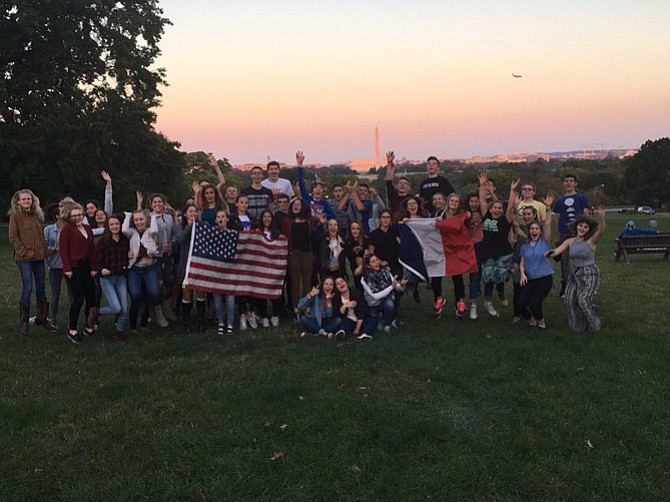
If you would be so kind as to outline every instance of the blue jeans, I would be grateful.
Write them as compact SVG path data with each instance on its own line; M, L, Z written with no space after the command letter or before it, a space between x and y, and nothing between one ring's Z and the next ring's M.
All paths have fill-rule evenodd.
M329 332L336 332L340 327L342 320L340 317L334 317L321 319L321 322L315 318L303 315L299 317L301 322L307 332L320 334L322 331Z
M104 315L116 315L116 330L122 332L126 325L128 318L128 297L127 280L125 276L119 274L100 277L99 283L103 293L108 302L108 306L100 308L99 314Z
M377 318L371 315L364 319L360 329L359 334L363 334L364 333L370 335L374 333L376 329L377 325ZM348 318L343 318L340 328L347 333L353 333L354 330L357 323Z
M16 260L22 282L22 290L20 300L21 307L28 308L30 305L30 300L32 291L33 275L35 279L36 299L38 301L46 299L45 280L45 265L44 260L30 261Z
M132 300L129 315L129 323L131 329L136 329L138 315L142 298L142 283L145 286L147 293L150 305L155 306L160 305L161 301L160 296L160 290L158 272L157 268L155 264L142 267L134 266L129 269L127 280L128 291Z
M226 316L227 324L232 326L234 324L235 308L235 296L231 295L225 295L226 312ZM218 324L224 324L224 309L223 305L224 301L224 295L220 294L213 294L215 308L215 312Z
M387 297L379 304L375 306L371 306L370 309L371 315L378 319L376 328L381 331L384 326L390 326L396 317L396 305L394 300L389 297Z

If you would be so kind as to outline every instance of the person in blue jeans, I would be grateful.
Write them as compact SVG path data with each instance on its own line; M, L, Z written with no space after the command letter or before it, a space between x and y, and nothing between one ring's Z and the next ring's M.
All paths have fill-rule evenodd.
M127 282L129 292L131 299L131 304L129 312L129 320L130 328L133 333L138 334L137 325L137 318L140 308L140 303L143 298L142 287L145 286L149 305L154 306L155 320L160 327L167 327L168 323L163 315L161 302L158 270L154 258L157 254L158 245L156 239L158 228L155 216L151 216L151 223L147 226L147 215L142 211L136 211L131 214L126 212L121 232L129 238L130 246ZM146 327L142 326L140 331L149 331Z
M339 330L335 335L335 339L342 339L346 333L352 334L360 340L372 339L372 333L376 330L378 319L370 313L370 309L365 299L362 291L355 289L350 289L345 279L341 278L336 278L335 285L337 293L334 298L333 303L333 308L342 319L342 323Z
M110 216L107 221L105 231L98 245L98 269L100 273L99 283L108 305L99 309L100 315L115 315L115 333L112 340L120 342L124 341L124 331L128 318L128 304L127 271L129 247L129 239L121 233L121 219L116 216Z
M22 283L22 290L20 300L20 323L19 328L22 335L28 336L30 312L30 303L34 277L38 310L36 318L37 323L51 329L51 324L47 321L48 305L45 289L45 259L48 253L43 234L42 225L44 221L44 213L40 206L39 199L28 189L21 189L14 194L11 201L9 229L9 240L14 249L14 256L20 275Z
M396 295L402 293L406 280L398 281L397 276L393 276L389 267L382 267L380 258L373 254L366 256L364 263L364 274L361 281L365 299L373 316L378 319L378 323L377 330L383 330L388 333L393 326L397 327L396 319L397 311Z
M320 287L315 287L305 296L298 301L298 310L306 312L300 316L300 321L306 331L301 335L304 336L308 333L314 333L324 337L333 338L335 333L341 325L342 319L333 308L333 300L335 296L335 279L331 276L326 276L321 283Z
M217 330L217 334L221 335L225 334L232 335L233 331L235 311L235 295L225 295L217 293L213 293L215 309L215 313L218 325ZM228 214L222 209L217 212L215 222L218 228L227 232L238 232L235 230L230 230L227 228L228 220ZM228 325L224 324L224 298L225 300L225 317Z

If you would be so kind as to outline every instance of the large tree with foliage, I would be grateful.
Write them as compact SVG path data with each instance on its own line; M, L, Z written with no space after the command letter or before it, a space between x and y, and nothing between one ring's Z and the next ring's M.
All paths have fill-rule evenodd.
M654 141L649 140L644 143L638 152L628 161L624 177L626 190L630 193L632 202L639 204L652 204L658 207L670 201L670 138L665 137Z
M43 199L53 200L65 194L82 197L101 194L99 170L107 169L115 181L115 199L124 206L133 205L134 189L157 190L179 195L174 188L184 185L174 181L183 175L183 164L177 145L155 131L153 108L159 105L160 96L159 85L165 85L165 70L153 67L159 52L158 43L169 20L164 18L156 0L104 0L100 1L42 0L3 1L0 12L0 177L7 182L0 185L0 197L7 201L13 190L27 186L35 190Z

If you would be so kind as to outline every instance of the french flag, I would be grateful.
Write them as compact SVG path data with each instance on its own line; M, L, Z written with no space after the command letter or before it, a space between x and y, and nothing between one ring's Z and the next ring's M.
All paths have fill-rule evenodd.
M468 218L468 213L462 213L447 219L424 218L411 219L404 224L398 225L401 242L400 246L399 261L408 270L412 272L426 282L433 277L453 276L476 272L478 268L474 247L464 221Z

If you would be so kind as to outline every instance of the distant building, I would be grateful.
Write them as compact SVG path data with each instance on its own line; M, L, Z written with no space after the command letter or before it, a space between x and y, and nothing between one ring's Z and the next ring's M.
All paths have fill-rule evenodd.
M371 168L376 167L375 160L353 160L346 164L350 169L359 172L363 172L367 173Z

